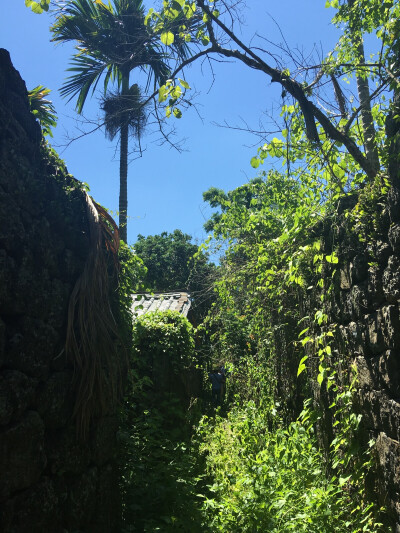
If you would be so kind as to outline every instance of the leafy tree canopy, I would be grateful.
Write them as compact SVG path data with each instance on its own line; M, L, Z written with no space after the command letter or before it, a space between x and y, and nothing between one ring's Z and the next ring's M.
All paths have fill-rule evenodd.
M270 239L277 236L281 232L284 221L283 212L296 207L299 203L300 186L298 182L277 172L270 172L267 178L264 172L246 184L226 193L213 187L203 193L203 199L213 208L217 209L205 224L205 229L209 232L213 231L220 237L237 239L241 240L251 237L245 233L246 229L245 223L247 216L263 213L261 218L264 229L264 237Z
M143 261L148 270L145 281L149 289L159 292L179 290L198 290L204 280L214 267L208 263L208 254L202 252L198 253L198 246L191 242L191 236L177 229L170 233L164 232L159 235L145 237L140 234L134 247L137 254Z
M163 3L163 9L158 12L151 9L147 17L147 23L165 44L173 43L176 33L170 28L173 21L198 17L203 21L194 32L192 26L182 23L179 28L179 36L188 42L195 53L180 65L159 92L159 102L165 102L167 117L170 113L169 96L183 83L176 75L190 62L216 57L234 59L263 74L282 87L281 135L273 138L265 131L265 142L250 162L255 169L268 157L283 159L288 171L295 174L300 164L312 174L323 166L326 174L322 177L325 184L332 185L340 195L367 179L370 183L385 163L384 116L387 109L387 97L392 98L399 90L399 37L400 4L398 0L384 2L367 0L327 1L325 6L337 9L333 21L343 33L336 47L324 58L296 60L289 47L281 46L282 56L277 55L274 48L266 49L267 35L258 35L257 30L250 44L241 39L239 2L216 0L168 0ZM369 58L364 54L363 36L366 32L375 35L377 46ZM352 77L357 86L357 96L345 86ZM174 106L184 101L174 99ZM368 80L373 86L370 90Z

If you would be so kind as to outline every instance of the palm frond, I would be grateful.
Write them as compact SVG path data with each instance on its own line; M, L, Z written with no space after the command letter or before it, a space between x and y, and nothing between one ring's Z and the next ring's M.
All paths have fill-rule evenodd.
M103 209L92 201L85 192L86 210L89 226L89 253L82 273L77 281L70 297L68 316L66 347L67 356L74 366L74 385L76 393L74 416L77 426L77 433L82 439L86 438L92 419L104 415L114 409L122 393L122 378L127 362L123 347L121 343L118 328L110 306L109 273L106 250L111 251L115 260L119 243L118 230L115 223Z
M39 121L42 129L43 135L53 136L51 129L52 127L56 127L57 123L57 115L54 107L51 101L45 98L52 91L44 86L40 85L27 92L31 111Z
M116 81L119 89L121 89L122 71L127 74L137 67L148 74L147 89L153 79L154 85L165 82L170 72L167 64L168 56L158 41L148 30L144 24L145 10L143 0L116 0L112 3L93 2L92 0L74 0L66 6L53 25L53 41L58 42L76 41L78 45L72 66L69 70L77 73L69 78L61 91L62 95L72 98L78 95L77 110L81 112L90 88L96 89L100 77L105 73L104 86L104 93L106 93L110 80Z
M88 55L76 54L71 62L71 66L67 71L76 73L71 76L69 76L60 90L61 96L65 97L69 96L69 100L73 99L76 96L78 96L76 106L77 112L81 113L90 89L93 94L97 87L99 81L105 69L107 69L108 65L97 59L89 56Z
M52 41L59 42L76 41L81 42L85 42L86 38L97 30L96 21L98 18L97 5L93 2L85 0L75 0L67 4L50 28L53 34Z

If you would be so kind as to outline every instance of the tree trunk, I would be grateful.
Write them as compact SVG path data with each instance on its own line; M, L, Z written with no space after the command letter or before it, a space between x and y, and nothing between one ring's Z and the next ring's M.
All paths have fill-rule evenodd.
M121 118L120 141L120 181L119 204L119 224L120 238L127 244L127 220L128 200L127 187L128 165L128 121L125 113L123 113ZM127 95L129 91L129 72L127 75L123 75L121 96L123 97Z
M375 173L379 171L380 166L379 157L376 145L376 135L371 108L370 93L367 76L364 77L356 72L357 91L361 108L361 121L364 137L364 142L365 154L369 162ZM352 31L352 36L353 44L357 47L357 51L360 63L365 63L365 55L362 35L355 31ZM351 8L354 4L354 0L348 0L348 4Z
M361 120L364 136L364 143L366 156L374 170L378 172L380 165L378 153L375 140L376 135L371 108L369 86L367 77L362 77L358 73L356 77L357 83L357 88L361 109ZM365 61L364 46L362 42L358 46L358 53L360 54L360 58L363 62Z

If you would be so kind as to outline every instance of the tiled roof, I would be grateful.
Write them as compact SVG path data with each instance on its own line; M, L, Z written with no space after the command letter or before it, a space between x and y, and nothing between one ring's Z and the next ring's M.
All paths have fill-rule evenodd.
M134 315L139 316L146 313L158 310L162 311L171 310L177 311L186 317L191 305L190 295L185 292L174 292L172 293L139 294L132 295L133 299L132 310Z

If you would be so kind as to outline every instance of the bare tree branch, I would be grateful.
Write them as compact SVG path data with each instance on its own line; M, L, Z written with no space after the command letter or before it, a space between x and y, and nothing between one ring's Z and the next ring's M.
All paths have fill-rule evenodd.
M269 76L273 82L278 82L299 103L305 122L307 136L311 141L320 142L315 120L319 122L328 137L335 141L342 143L360 166L370 178L374 177L376 173L376 169L364 155L353 140L337 128L325 114L314 104L307 97L304 88L301 84L292 79L285 71L281 71L269 65L252 50L245 45L219 18L215 17L208 7L205 5L204 0L198 0L199 5L212 21L224 31L230 38L243 52L239 50L234 50L221 47L218 42L212 42L212 35L210 35L212 46L209 50L225 56L235 58L252 68L263 72ZM208 26L212 23L209 20Z

